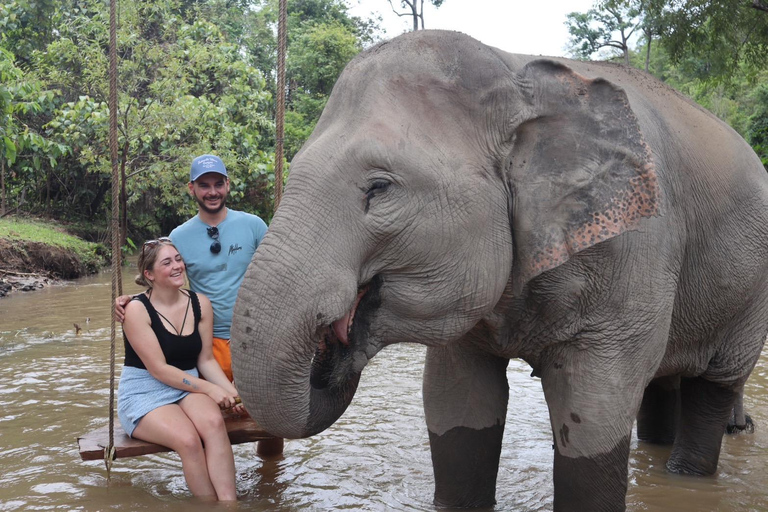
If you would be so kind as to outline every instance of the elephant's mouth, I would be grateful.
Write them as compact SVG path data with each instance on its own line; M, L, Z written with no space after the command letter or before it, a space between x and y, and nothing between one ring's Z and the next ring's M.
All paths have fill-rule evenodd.
M352 308L341 318L321 328L318 333L319 342L311 363L310 383L312 387L318 390L343 386L353 379L357 380L367 360L366 351L371 322L381 303L380 290L383 280L380 276L375 276L370 282L360 287Z

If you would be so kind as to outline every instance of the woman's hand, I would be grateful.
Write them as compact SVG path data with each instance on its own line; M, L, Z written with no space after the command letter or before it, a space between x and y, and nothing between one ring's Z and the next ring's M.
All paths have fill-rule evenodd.
M231 409L233 413L240 415L244 415L247 414L247 413L243 404L239 396L234 397L236 401L236 405Z
M221 387L217 385L211 385L206 394L219 405L222 410L234 408L238 403L239 399L236 395L226 391Z

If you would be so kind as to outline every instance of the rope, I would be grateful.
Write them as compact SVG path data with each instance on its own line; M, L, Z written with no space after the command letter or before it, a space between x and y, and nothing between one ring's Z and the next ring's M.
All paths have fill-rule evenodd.
M112 462L115 456L114 435L115 369L116 325L114 305L118 292L121 287L121 240L119 228L119 184L117 134L117 64L116 41L116 0L110 0L109 86L109 113L110 117L109 136L112 170L112 183L111 240L112 252L111 263L112 273L111 302L110 306L113 310L111 321L110 366L109 432L109 440L104 457L108 482L110 478Z
M278 60L277 58L276 125L275 174L275 193L274 208L273 212L277 210L282 197L283 187L283 146L286 86L285 67L287 21L287 0L279 0L278 37Z

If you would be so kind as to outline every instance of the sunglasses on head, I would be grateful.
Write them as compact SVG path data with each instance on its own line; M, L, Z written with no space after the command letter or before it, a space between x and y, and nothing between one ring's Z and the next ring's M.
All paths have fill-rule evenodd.
M147 248L151 248L159 244L164 243L172 243L171 238L167 237L161 237L157 239L149 240L145 241L142 247L142 254Z
M210 246L210 251L214 254L218 254L221 250L221 245L219 241L219 229L216 226L207 228L207 234L214 240Z

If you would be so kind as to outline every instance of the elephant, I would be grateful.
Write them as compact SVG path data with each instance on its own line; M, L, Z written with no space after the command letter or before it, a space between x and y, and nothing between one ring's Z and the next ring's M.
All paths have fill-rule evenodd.
M768 175L748 143L715 116L643 72L620 65L510 54L455 31L417 31L374 45L351 60L339 77L313 132L292 161L284 196L244 278L235 307L231 345L235 379L247 410L259 425L276 436L301 439L324 431L342 415L355 394L364 367L383 347L404 342L427 345L422 396L435 481L434 504L439 507L484 507L493 505L510 391L506 375L509 358L522 358L541 380L553 434L554 511L612 511L625 509L630 441L635 420L642 440L673 443L666 467L675 473L707 475L716 471L723 434L734 404L759 357L768 329Z

